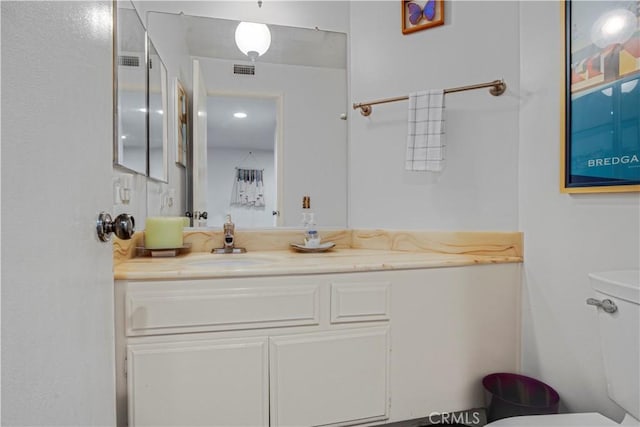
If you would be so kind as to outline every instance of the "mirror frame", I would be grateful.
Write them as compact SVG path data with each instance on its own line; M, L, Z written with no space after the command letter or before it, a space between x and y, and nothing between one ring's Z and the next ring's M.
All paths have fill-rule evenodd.
M574 100L572 96L572 66L573 62L572 41L572 27L584 27L587 23L577 21L572 15L572 5L580 3L568 0L560 5L563 29L564 59L564 66L562 83L561 126L561 142L562 140L560 163L560 192L565 193L602 193L625 192L640 192L640 182L636 179L599 178L594 176L587 177L590 179L578 180L574 174L572 165L574 161L575 154L572 148L574 133L572 115ZM638 74L620 75L615 80L593 85L599 89L605 84L614 87L616 83L620 83ZM608 141L599 141L602 150L609 156L621 155L612 150L606 151ZM612 138L621 138L620 131L614 128L612 132ZM620 112L620 108L616 106L616 111ZM615 111L611 111L612 116Z

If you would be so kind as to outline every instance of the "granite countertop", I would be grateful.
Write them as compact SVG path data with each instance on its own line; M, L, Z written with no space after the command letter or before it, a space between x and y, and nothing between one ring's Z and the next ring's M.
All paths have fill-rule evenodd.
M195 252L170 258L160 257L131 258L114 266L114 276L115 280L167 280L266 276L281 275L358 272L404 269L432 268L501 263L522 263L522 256L502 255L457 254L391 250L350 248L335 248L329 251L321 253L299 253L292 250L250 251L244 254L213 254L205 252Z

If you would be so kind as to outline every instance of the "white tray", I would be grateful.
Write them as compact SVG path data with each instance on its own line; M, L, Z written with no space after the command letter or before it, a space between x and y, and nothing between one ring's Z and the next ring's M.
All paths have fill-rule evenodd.
M316 247L308 247L303 244L299 244L291 243L290 246L297 251L302 252L308 253L312 253L325 252L336 246L334 242L325 242Z

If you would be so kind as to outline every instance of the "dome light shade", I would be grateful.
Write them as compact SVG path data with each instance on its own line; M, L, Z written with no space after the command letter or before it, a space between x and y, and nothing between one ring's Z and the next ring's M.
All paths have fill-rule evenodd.
M262 24L247 22L240 22L235 31L235 40L238 47L244 54L250 57L252 61L259 56L264 54L269 48L271 43L271 34L269 29L266 24Z

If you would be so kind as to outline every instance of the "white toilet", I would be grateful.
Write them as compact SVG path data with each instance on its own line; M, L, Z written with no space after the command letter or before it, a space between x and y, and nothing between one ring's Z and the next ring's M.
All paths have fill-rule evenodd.
M640 274L640 270L627 270L601 273L593 273L588 276L598 299L589 298L587 304L598 306L599 336L602 350L609 397L628 412L620 425L598 413L585 413L521 416L502 419L488 424L488 426L537 426L541 427L564 426L588 427L603 426L640 426Z

